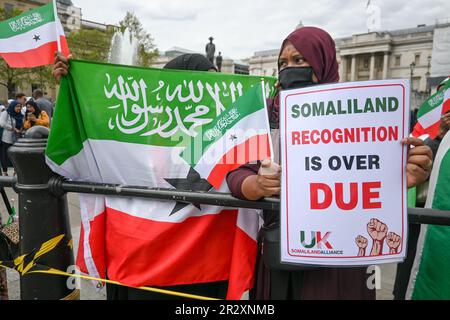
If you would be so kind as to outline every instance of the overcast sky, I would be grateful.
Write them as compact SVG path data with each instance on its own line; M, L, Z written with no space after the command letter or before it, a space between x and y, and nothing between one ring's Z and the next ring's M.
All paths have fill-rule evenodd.
M343 37L358 33L368 32L368 20L376 16L376 12L371 14L366 11L368 0L217 0L73 0L74 5L82 8L83 19L110 24L115 24L125 16L126 11L134 12L139 18L148 32L152 35L159 50L164 51L174 46L181 47L202 53L210 35L215 38L216 48L224 55L235 59L251 57L255 51L278 48L285 37L302 21L304 25L309 25L321 27L330 32L333 37ZM450 21L450 0L372 0L371 4L379 8L381 18L380 22L382 30L389 30L414 27L420 24L434 24L437 19L445 19Z

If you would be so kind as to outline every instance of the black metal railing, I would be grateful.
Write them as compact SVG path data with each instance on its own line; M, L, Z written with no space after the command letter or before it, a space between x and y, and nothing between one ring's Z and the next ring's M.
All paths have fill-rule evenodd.
M62 234L71 239L70 225L68 215L67 193L96 194L100 195L126 197L135 197L209 205L224 207L246 208L279 211L281 201L277 198L269 198L258 202L241 200L225 193L185 191L170 189L151 188L140 186L128 186L120 185L69 181L52 173L45 162L45 150L46 144L44 129L38 127L29 130L25 139L20 140L10 148L9 154L17 173L17 177L0 177L0 191L7 187L12 188L19 194L20 237L19 250L20 254L25 254L33 251L36 247L53 238ZM37 274L21 277L21 299L62 299L69 296L73 296L73 290L68 290L65 279L61 277ZM450 225L450 211L446 211L418 208L409 208L408 213L409 223L416 224ZM73 252L69 246L65 246L42 258L41 264L62 270L74 264Z

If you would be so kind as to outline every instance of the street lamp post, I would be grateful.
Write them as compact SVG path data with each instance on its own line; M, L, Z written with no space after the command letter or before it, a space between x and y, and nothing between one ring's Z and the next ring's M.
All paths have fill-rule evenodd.
M429 97L431 95L431 91L430 78L431 74L430 72L432 56L431 58L430 54L427 58L428 63L427 68L426 78L427 80L427 93Z
M413 87L413 80L414 70L416 65L415 62L412 62L410 65L410 81L411 91L411 95L410 100L411 98L411 105L414 100L413 99L413 92L414 94Z
M415 66L415 62L412 62L410 65L410 72L411 70L410 75L411 89L411 93L413 90L413 79L414 71L416 64Z

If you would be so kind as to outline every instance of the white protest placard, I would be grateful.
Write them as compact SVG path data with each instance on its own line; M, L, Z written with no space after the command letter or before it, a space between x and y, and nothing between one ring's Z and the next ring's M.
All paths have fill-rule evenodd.
M406 255L407 223L407 187L406 176L407 148L401 144L401 140L409 136L409 82L405 80L388 80L324 85L280 92L280 127L282 164L281 227L281 261L287 263L323 265L367 265L402 261Z

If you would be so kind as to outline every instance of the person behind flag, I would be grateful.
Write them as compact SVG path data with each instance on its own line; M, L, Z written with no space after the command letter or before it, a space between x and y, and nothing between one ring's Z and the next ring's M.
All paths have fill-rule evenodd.
M437 225L420 225L420 234L417 241L416 248L412 254L413 261L408 274L406 293L403 293L403 298L409 300L450 300L450 273L448 272L450 257L450 227ZM430 177L428 193L425 208L429 208L446 211L450 211L450 177L449 173L450 161L450 134L448 133L443 137L438 150L432 172Z
M324 268L294 271L271 269L264 264L264 255L269 255L267 246L262 251L263 233L260 233L259 248L255 289L251 295L252 299L375 299L375 290L368 289L367 284L368 275L366 268ZM335 44L330 35L322 29L311 27L303 27L290 34L283 42L279 57L279 88L284 89L290 89L321 84L338 82L339 78ZM248 164L228 174L227 179L228 185L234 196L242 199L255 201L267 197L280 195L281 187L281 169L277 164L270 161L256 164ZM401 142L414 148L409 153L407 169L408 188L426 180L429 175L432 164L430 148L426 146L418 139L411 138ZM275 163L279 157L279 95L272 100L268 101L270 121L274 145ZM279 212L264 212L264 231L279 228Z
M32 96L38 107L42 110L46 112L50 119L53 117L53 106L51 102L44 97L44 93L41 89L37 89L33 91Z
M196 295L221 299L225 299L227 295L228 281L220 281L216 282L179 285L175 286L157 287L160 289ZM153 300L176 299L182 299L175 297L166 295L122 286L107 284L107 300ZM175 58L167 63L163 69L187 70L202 71L217 72L216 68L205 56L198 54L185 54ZM72 56L66 57L58 53L55 57L55 61L53 69L53 73L55 80L59 83L61 76L69 74L69 61Z
M190 70L216 72L217 70L215 66L204 56L200 54L184 54L175 58L167 63L164 67L164 69Z
M49 128L50 124L50 120L48 115L45 111L40 109L37 103L37 102L29 100L26 104L27 111L25 117L25 121L23 126L24 130L27 130L34 126L43 126Z
M420 235L421 225L414 224L409 226L407 247L408 253L405 261L397 265L396 278L395 278L393 294L394 294L394 300L404 300L406 296L406 293L417 249L418 240ZM442 140L450 129L450 110L441 117L439 128L439 132L435 138L428 137L424 141L425 144L431 148L433 155L433 161L434 161L440 147ZM417 187L415 200L416 201L415 207L424 207L427 197L429 186L428 180L427 182ZM438 93L442 88L443 89L450 78L446 78L437 88Z

